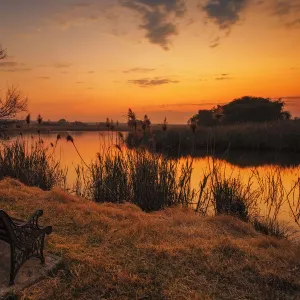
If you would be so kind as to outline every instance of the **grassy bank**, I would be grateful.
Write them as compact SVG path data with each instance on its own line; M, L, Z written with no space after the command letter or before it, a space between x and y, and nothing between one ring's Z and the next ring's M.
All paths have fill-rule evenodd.
M209 217L202 217L186 209L174 208L150 214L144 213L137 206L126 204L99 204L68 195L59 189L45 192L37 188L29 188L14 180L6 179L0 182L0 207L16 217L25 218L37 208L44 209L43 222L53 225L54 233L49 237L47 248L50 252L62 256L64 263L59 269L56 277L50 277L23 292L22 299L298 299L300 295L300 247L284 239L280 240L262 235L254 230L252 226L229 216Z
M228 149L235 150L275 151L287 151L300 152L300 121L283 121L264 123L255 123L231 125L227 126L223 125L212 127L205 127L191 128L191 126L184 126L180 128L163 131L162 129L158 130L152 130L152 133L143 134L142 132L138 133L132 132L127 139L127 144L132 147L143 146L152 146L157 151L164 151L173 155L197 154L197 151L207 150L211 153L212 149L215 151L224 151Z

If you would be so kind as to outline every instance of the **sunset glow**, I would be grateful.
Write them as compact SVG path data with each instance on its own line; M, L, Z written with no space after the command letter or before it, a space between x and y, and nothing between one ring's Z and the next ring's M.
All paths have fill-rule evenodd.
M201 108L209 108L244 95L249 95L284 99L293 116L300 116L300 0L217 0L77 0L52 1L30 0L0 0L0 43L7 49L8 57L0 63L0 87L2 95L7 87L16 84L29 99L29 111L34 115L41 113L45 119L57 120L61 118L91 122L103 121L107 117L123 122L129 106L140 116L147 113L154 122L161 122L166 115L170 123L184 123Z

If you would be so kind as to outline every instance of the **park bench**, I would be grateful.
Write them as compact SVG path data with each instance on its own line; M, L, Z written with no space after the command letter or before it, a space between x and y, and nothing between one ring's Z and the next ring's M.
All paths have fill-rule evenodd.
M45 234L49 235L52 231L52 226L40 227L38 223L38 219L43 215L43 211L41 210L36 211L28 220L28 222L12 218L5 212L2 210L0 210L0 240L4 241L10 245L11 258L10 261L10 279L9 284L13 285L16 276L19 270L24 263L32 257L36 257L40 259L43 265L45 261L43 252L44 248L44 244Z

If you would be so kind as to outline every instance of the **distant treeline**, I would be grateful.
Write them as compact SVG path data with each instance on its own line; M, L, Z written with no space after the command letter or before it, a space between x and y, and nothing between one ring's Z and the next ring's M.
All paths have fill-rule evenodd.
M241 98L236 99L229 103L224 105L219 105L209 110L199 110L197 114L192 117L189 121L190 125L194 123L200 126L213 126L218 125L255 122L270 122L280 120L287 120L292 118L290 112L284 110L285 103L281 99L275 100L268 98L246 96Z
M259 98L246 96L235 100L225 105L220 105L209 110L200 110L197 114L190 118L186 127L176 128L170 128L166 119L163 122L160 130L153 130L149 117L146 114L143 120L137 120L136 116L130 109L128 113L128 118L129 134L126 140L128 146L133 147L145 147L154 151L165 152L174 155L197 155L197 152L205 150L213 151L238 150L257 150L280 151L300 151L300 121L296 119L292 121L290 112L284 110L285 103L279 99L277 100L272 100L268 98Z

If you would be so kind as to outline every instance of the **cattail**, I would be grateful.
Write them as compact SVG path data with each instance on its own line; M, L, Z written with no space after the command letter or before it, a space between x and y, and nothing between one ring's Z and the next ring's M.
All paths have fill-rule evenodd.
M74 143L74 140L72 136L68 134L66 138L67 142L69 142L69 141L73 143Z
M54 145L54 144L51 142L50 144L53 149Z
M167 131L168 124L167 120L166 116L162 125L162 129L163 131Z
M28 114L25 119L26 122L28 126L29 126L29 125L31 121L31 116L32 115Z
M105 125L109 130L110 126L110 122L109 118L106 118L106 123Z
M37 118L38 124L40 125L42 123L43 119L40 114L39 114Z
M59 134L57 134L57 138L56 139L57 141L61 139L61 135Z
M108 127L112 130L114 130L115 126L113 121L111 118L110 123L110 127Z

